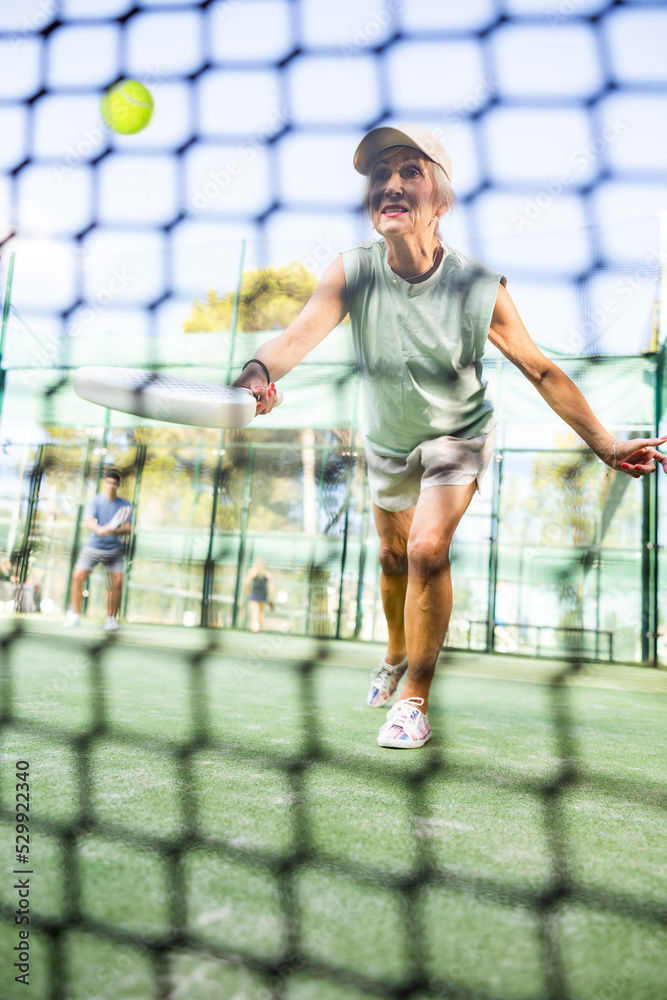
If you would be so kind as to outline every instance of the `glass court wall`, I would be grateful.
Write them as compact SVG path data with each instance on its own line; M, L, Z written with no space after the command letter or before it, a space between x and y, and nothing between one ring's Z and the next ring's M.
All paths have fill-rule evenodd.
M285 380L285 406L246 429L226 432L138 421L79 401L71 391L71 369L83 358L75 353L68 368L8 367L4 399L5 443L1 453L0 540L5 570L3 612L31 611L57 616L66 609L74 561L88 534L83 525L87 504L100 489L104 468L112 465L124 473L120 494L133 502L134 512L122 611L127 621L234 629L249 628L245 578L255 559L263 557L275 579L274 610L267 610L266 628L281 633L381 641L386 637L379 590L378 542L373 522L361 436L359 386L350 351L349 326L344 325ZM609 472L556 421L533 389L508 363L488 349L486 369L499 420L495 459L456 536L452 556L455 602L447 643L454 648L551 657L576 647L585 657L601 661L656 662L663 658L664 569L657 548L664 516L664 486L658 476L638 482ZM633 357L560 359L564 368L594 402L614 396L602 418L627 434L650 434L661 413L661 353ZM161 343L163 368L210 378L201 356L206 344L225 340L233 372L267 333L233 341L227 333L184 335L173 351L192 360L190 367L174 366ZM90 576L86 614L103 615L106 577L100 568ZM620 384L628 387L624 403L617 393Z

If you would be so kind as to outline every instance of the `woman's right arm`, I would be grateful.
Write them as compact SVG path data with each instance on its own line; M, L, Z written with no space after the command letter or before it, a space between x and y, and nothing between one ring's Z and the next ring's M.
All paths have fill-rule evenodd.
M343 259L340 254L323 274L311 298L297 317L282 333L263 344L255 353L255 357L262 361L270 373L272 381L277 381L290 371L334 329L346 316L348 307ZM269 412L275 402L275 395L269 396L265 373L259 365L250 364L239 376L233 385L250 387L257 396L261 395L257 413Z

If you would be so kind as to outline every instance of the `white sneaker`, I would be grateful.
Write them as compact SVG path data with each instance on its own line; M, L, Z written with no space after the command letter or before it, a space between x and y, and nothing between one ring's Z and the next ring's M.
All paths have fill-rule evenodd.
M386 660L382 660L379 665L371 674L371 682L366 703L371 707L381 707L387 704L395 692L400 681L408 666L407 654L400 663L395 665L388 664Z
M66 612L66 616L64 621L62 627L66 629L75 627L79 626L81 619L81 615L74 612L71 608Z
M412 697L404 700L400 700L388 711L386 723L381 727L377 741L379 746L384 747L405 749L418 748L424 745L431 737L431 729L425 714L421 712L420 708L424 703L424 698Z
M105 631L115 631L119 629L118 621L116 617L107 615L105 618L103 629Z

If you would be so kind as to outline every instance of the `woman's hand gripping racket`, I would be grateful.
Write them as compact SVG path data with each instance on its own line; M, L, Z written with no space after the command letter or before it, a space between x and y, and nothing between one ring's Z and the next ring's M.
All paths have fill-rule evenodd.
M258 411L264 412L264 407L251 388L230 386L182 378L136 369L101 366L86 366L78 369L74 376L74 388L77 395L91 402L137 416L195 426L230 429L249 425ZM276 393L275 406L283 401L282 393L269 387L270 394Z

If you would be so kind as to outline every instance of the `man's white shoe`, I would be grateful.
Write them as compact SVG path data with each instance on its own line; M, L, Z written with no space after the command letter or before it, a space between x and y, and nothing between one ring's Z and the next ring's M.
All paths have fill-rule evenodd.
M431 737L431 729L425 714L420 710L424 703L424 699L417 697L400 700L388 711L386 723L381 727L377 742L382 747L403 749L418 748L424 745Z
M67 629L79 626L81 619L81 615L69 609L66 614L62 627Z
M407 654L400 663L395 665L388 664L386 660L382 660L379 665L371 674L371 682L366 703L371 707L383 707L392 697L408 665Z
M107 615L103 627L104 631L115 631L119 629L119 625L116 617Z

